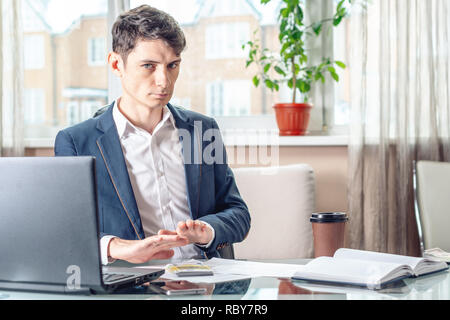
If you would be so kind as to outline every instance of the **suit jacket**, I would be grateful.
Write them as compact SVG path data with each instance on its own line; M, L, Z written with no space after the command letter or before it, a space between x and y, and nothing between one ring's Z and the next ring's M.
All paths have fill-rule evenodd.
M210 224L215 229L215 239L208 249L203 248L207 257L219 256L217 251L230 244L242 241L247 235L250 228L250 217L247 206L241 197L235 182L234 176L226 161L226 152L220 137L215 137L216 141L222 150L215 148L214 152L223 152L225 162L221 163L211 163L205 160L202 155L206 148L211 151L211 141L202 138L207 129L219 129L215 120L195 112L189 111L169 104L168 107L174 118L176 126L180 133L180 142L182 142L190 215L193 220L201 220ZM123 239L134 240L144 239L145 237L139 212L130 181L116 126L112 114L114 103L106 107L105 113L74 126L60 131L55 139L55 156L94 156L96 160L96 172L100 235L114 235Z

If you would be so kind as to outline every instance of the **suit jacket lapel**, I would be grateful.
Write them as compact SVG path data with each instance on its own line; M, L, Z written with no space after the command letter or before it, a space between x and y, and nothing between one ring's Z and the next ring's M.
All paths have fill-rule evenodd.
M100 151L109 175L122 205L131 223L138 238L141 239L145 238L139 213L131 184L117 131L112 115L112 106L100 118L97 128L105 133L97 139L97 145Z
M193 123L188 116L172 106L168 104L169 109L174 117L177 128L179 132L179 136L182 147L186 179L189 206L192 219L197 219L199 211L200 189L202 174L202 165L201 167L202 159L202 133L201 122L197 125Z

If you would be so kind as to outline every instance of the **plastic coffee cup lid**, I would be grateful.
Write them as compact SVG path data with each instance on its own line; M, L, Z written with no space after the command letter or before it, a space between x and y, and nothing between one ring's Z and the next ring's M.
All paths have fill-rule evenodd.
M321 212L319 213L313 213L310 219L311 222L326 223L340 222L344 222L348 221L348 218L346 213L342 212Z

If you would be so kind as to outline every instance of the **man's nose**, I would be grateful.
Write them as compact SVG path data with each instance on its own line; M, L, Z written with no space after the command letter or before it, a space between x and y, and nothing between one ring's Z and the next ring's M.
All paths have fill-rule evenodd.
M170 81L168 73L166 69L167 68L158 68L160 69L156 71L155 76L155 82L156 86L160 87L164 89L170 86Z

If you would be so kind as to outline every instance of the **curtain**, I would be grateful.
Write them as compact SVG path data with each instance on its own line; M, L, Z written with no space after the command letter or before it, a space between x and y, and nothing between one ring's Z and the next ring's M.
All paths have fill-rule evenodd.
M381 0L355 3L350 20L352 52L349 67L351 71L351 116L349 152L349 225L347 237L347 246L355 248L400 254L421 255L414 213L413 167L416 160L450 161L449 131L450 125L449 38L450 24L448 17L450 3L446 0Z
M1 0L1 6L2 12L0 24L1 28L0 33L0 42L2 50L2 54L0 60L1 71L0 76L1 99L0 100L0 156L24 156L24 124L23 101L23 81L24 77L23 60L23 42L21 18L21 0Z
M117 17L122 13L130 9L130 0L108 0L108 36L107 40L108 44L108 51L112 51L112 39L111 30L114 23ZM110 68L108 68L108 98L110 103L116 99L120 96L122 91L121 86L120 80L112 72Z

